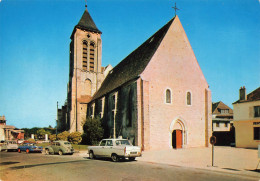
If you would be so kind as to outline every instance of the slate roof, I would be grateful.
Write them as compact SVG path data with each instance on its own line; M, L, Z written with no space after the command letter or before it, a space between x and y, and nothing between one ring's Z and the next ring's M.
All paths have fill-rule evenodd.
M72 35L74 34L76 28L78 28L82 30L91 31L91 32L100 33L100 34L102 33L97 27L89 13L87 9L87 7L83 14L80 20L76 26L74 28Z
M252 92L247 95L247 100L238 100L232 104L247 102L256 101L260 100L260 87L259 87Z
M168 30L174 20L174 18L173 18L165 25L147 40L140 46L130 54L124 59L115 67L112 69L103 82L100 88L94 95L92 100L99 98L112 91L126 83L133 80L137 79L144 70L150 61L160 44Z

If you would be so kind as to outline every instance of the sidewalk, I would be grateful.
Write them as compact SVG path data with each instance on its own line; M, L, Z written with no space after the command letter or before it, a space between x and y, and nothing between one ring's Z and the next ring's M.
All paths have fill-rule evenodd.
M214 150L214 167L212 167L212 147L206 148L188 148L175 150L175 149L168 150L150 151L144 151L141 157L136 158L136 160L143 162L164 164L194 168L198 168L221 172L226 172L235 174L239 174L247 176L251 176L255 178L260 178L260 172L255 170L258 163L258 150L248 149L229 147L221 147L217 146ZM81 151L73 155L83 157L88 157L87 151ZM260 170L260 165L257 169Z
M143 156L136 159L139 161L154 163L168 164L171 165L187 167L213 170L215 171L228 172L250 176L256 177L260 177L260 172L256 172L256 167L258 163L258 150L248 149L229 147L215 147L214 152L214 167L212 167L212 148L211 147L207 148L190 148L182 149L174 150L176 149L169 150L151 151L147 151L143 152ZM260 171L260 165L258 169Z

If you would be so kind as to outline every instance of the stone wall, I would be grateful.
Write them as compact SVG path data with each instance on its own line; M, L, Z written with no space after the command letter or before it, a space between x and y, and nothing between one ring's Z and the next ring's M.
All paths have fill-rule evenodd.
M135 131L137 127L137 85L135 81L121 87L114 92L110 93L104 97L94 101L95 107L95 116L99 116L103 113L103 125L105 129L105 138L114 137L114 117L115 119L116 137L121 136L129 139L134 143L132 144L137 144L137 136ZM90 116L90 113L87 114Z

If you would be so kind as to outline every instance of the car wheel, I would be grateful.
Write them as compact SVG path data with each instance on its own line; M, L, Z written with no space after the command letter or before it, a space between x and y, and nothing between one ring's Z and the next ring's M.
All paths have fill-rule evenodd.
M26 153L28 154L30 152L29 149L26 149Z
M119 159L117 155L118 154L113 154L112 153L111 158L113 162L117 162Z
M94 159L95 157L93 151L90 151L89 156L90 159Z
M135 159L135 157L130 157L129 159L130 161L134 161Z
M64 155L63 154L62 150L59 150L58 154L60 155Z
M48 155L49 155L49 149L45 149L45 154Z
M21 153L21 151L22 150L18 149L18 153Z

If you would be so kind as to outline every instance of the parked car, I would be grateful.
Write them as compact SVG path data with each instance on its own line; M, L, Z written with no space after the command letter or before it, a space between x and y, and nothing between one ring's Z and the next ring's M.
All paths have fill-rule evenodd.
M43 148L42 146L38 146L34 143L23 143L22 145L18 146L18 152L21 153L23 151L27 152L25 153L36 152L42 152Z
M138 146L133 146L129 140L125 139L103 139L99 144L99 146L90 146L88 147L88 151L90 159L94 159L96 157L111 157L112 161L117 162L115 161L119 161L120 158L124 159L127 158L132 161L135 160L136 157L140 157L142 154L141 148Z
M10 151L17 151L18 147L18 145L16 141L4 141L3 143L2 141L1 150L2 151L7 151L5 152Z
M74 152L74 150L70 142L66 141L56 141L52 142L49 146L45 147L45 154L47 155L51 154L55 154L58 153L59 155L68 154L72 155Z

